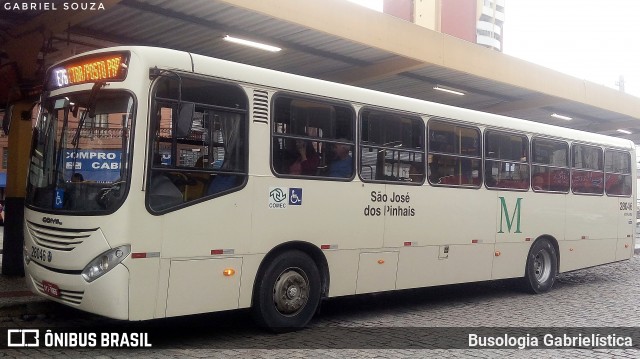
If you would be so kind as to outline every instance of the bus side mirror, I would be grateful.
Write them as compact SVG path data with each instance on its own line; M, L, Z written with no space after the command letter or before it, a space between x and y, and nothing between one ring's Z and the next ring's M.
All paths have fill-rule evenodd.
M185 138L188 134L191 129L191 127L195 110L195 103L182 103L180 107L179 112L178 120L176 128L176 138Z

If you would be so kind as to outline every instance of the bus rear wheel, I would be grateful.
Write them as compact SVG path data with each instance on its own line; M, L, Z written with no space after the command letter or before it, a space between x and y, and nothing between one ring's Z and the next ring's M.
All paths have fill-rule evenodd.
M528 255L525 271L525 276L522 283L525 290L534 294L544 293L550 290L554 284L558 269L558 262L556 250L551 241L545 238L542 238L533 243Z
M257 279L254 295L252 309L255 320L258 324L275 332L285 332L299 329L305 326L312 318L315 313L320 300L321 292L321 287L320 273L312 258L303 252L296 250L292 250L280 254L268 263Z

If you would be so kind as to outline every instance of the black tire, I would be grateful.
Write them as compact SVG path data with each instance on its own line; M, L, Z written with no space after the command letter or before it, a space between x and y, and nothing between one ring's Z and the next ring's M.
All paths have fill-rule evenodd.
M254 287L252 311L254 318L259 325L272 331L280 333L301 329L310 321L315 313L319 303L321 294L321 287L320 272L312 259L306 253L296 250L291 250L278 255L267 263L265 268L259 273Z
M558 264L557 253L551 241L545 238L542 238L535 241L530 250L527 259L525 271L525 275L522 281L523 289L530 293L537 294L544 293L550 290L554 284L558 269Z

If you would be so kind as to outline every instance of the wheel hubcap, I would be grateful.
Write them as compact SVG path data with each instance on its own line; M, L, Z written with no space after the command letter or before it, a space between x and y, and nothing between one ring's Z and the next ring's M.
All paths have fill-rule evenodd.
M551 257L549 252L545 250L541 250L535 255L533 265L534 270L536 279L540 284L548 280L551 274Z
M290 268L282 272L275 282L273 296L275 307L282 315L295 315L305 307L309 296L309 283L305 273L298 269Z

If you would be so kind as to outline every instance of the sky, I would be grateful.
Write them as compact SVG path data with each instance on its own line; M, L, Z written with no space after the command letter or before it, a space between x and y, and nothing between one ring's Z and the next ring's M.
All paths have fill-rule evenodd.
M640 98L640 0L505 0L505 22L503 30L503 53L583 79L612 88L619 89L617 83L623 75L625 92ZM348 0L377 10L382 12L382 0Z
M616 83L621 75L624 76L625 92L640 97L640 0L506 0L505 15L503 52L510 55L583 79L617 89Z

